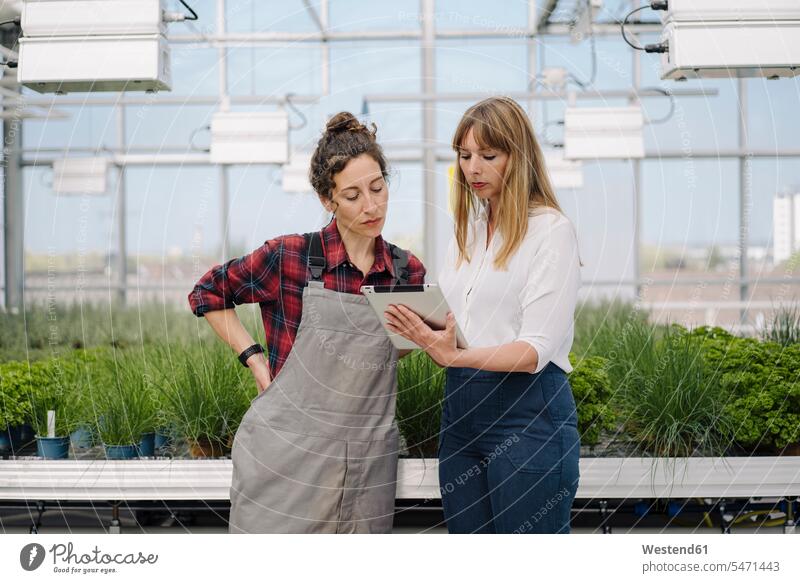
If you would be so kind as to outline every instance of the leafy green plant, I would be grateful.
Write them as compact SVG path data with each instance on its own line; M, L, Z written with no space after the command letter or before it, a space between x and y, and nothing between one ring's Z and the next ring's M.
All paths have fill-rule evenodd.
M39 385L44 379L41 365L34 363L12 361L0 364L0 431L7 426L15 426L29 421L31 414L31 405L30 396L32 388Z
M705 364L707 369L718 376L723 393L724 409L731 420L733 431L732 439L749 453L761 451L775 453L790 445L800 443L800 344L783 345L775 342L761 342L753 338L738 338L719 328L700 327L691 333L702 343Z
M404 438L409 452L420 457L436 457L444 391L445 370L441 368L423 351L417 350L400 360L398 366L398 389L396 405L396 417L400 431Z
M611 382L607 371L608 363L607 359L597 356L589 357L578 360L574 353L569 353L573 369L569 375L569 380L576 404L578 416L578 428L582 445L592 446L598 444L602 431L613 431L616 426L616 413L610 402L612 394Z
M682 327L674 325L665 329L662 338L657 340L654 327L641 323L631 325L628 333L620 342L619 358L608 366L615 392L613 397L625 427L642 453L666 457L686 457L696 455L720 456L726 453L732 433L732 423L725 405L725 394L717 377L704 366L701 344Z

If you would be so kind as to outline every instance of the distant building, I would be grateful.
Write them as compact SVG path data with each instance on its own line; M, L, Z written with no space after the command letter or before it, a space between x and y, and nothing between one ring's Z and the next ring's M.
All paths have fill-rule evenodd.
M773 203L773 260L776 265L786 260L796 251L800 248L800 188L779 193L775 197Z

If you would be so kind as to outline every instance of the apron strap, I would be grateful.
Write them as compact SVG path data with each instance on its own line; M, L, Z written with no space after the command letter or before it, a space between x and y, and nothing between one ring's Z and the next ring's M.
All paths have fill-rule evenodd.
M394 270L396 276L391 285L406 285L408 281L408 253L404 250L390 243L389 242Z
M322 282L322 274L326 266L326 261L322 245L320 231L305 234L306 239L309 243L308 262L308 266L311 272L311 277L314 282Z
M304 234L309 248L308 257L308 264L311 274L311 280L317 282L322 282L322 274L326 266L326 261L323 250L320 231ZM409 277L408 270L408 253L394 244L388 243L391 251L394 273L396 274L391 285L406 285Z

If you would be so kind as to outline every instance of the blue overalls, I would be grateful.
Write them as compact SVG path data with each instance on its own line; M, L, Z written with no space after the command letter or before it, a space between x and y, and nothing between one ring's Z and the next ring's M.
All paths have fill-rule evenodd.
M569 533L571 506L578 488L580 439L578 433L576 407L567 374L551 361L538 373L487 371L469 368L447 368L439 448L439 478L445 519L450 533Z

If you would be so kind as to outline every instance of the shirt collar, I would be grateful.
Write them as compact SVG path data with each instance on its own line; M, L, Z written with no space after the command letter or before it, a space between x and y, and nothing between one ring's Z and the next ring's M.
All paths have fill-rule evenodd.
M337 226L335 217L329 225L322 229L323 250L324 250L326 262L326 269L330 271L336 268L343 263L348 263L350 260ZM394 267L389 247L385 242L380 233L375 239L375 261L368 274L377 273L388 270L392 277L395 277Z

